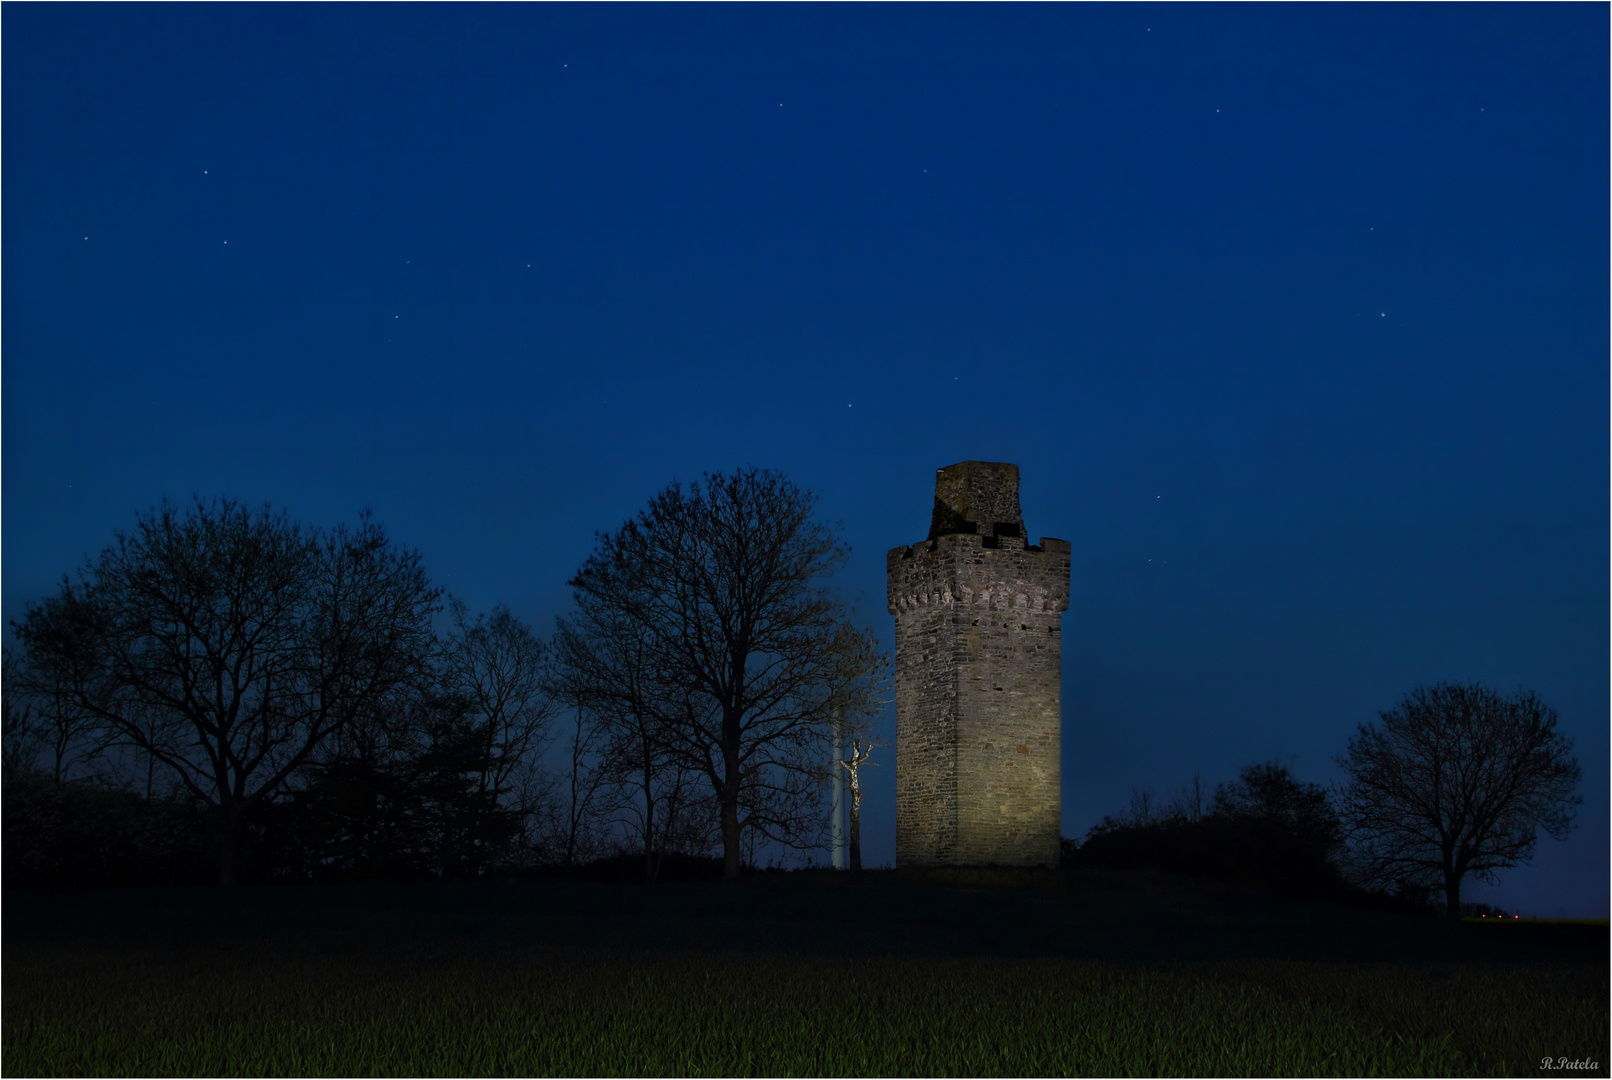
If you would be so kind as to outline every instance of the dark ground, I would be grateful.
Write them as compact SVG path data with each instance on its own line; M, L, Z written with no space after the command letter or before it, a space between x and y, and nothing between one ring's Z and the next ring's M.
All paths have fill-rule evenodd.
M437 952L450 953L531 948L643 952L694 951L831 955L1071 957L1140 965L1270 959L1371 963L1578 964L1608 966L1609 935L1606 924L1451 924L1425 917L1327 906L1282 903L1183 879L1070 872L1046 875L976 872L914 877L874 870L855 882L823 872L755 876L736 883L692 882L652 886L570 882L155 889L10 889L4 895L3 930L7 950L120 949L184 952L258 947L267 952Z

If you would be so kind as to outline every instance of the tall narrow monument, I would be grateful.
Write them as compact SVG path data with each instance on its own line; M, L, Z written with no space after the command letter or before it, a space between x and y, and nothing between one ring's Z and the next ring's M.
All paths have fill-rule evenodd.
M1019 504L1019 471L1014 464L968 461L938 469L932 522L928 540L891 550L887 556L888 606L896 621L896 865L1056 865L1060 854L1060 623L1069 593L1070 543L1050 538L1028 545Z

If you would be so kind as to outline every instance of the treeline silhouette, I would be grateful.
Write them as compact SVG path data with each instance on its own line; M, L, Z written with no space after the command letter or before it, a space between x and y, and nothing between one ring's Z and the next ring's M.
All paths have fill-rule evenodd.
M655 768L647 781L661 814L653 833L631 827L645 776L606 711L566 693L569 681L551 646L504 608L477 616L429 584L414 553L398 548L367 518L355 530L315 531L280 516L222 500L154 511L13 627L21 649L6 652L4 670L3 872L5 885L114 885L460 879L559 871L613 873L609 859L633 851L642 877L646 847L657 874L709 873L715 834L709 800Z
M632 863L639 879L737 874L762 854L821 846L831 727L857 735L883 704L884 654L839 598L819 585L849 557L832 529L812 519L815 498L778 474L750 469L669 487L615 533L598 536L595 551L571 581L574 607L545 640L503 607L478 615L428 581L419 554L396 545L367 514L355 526L320 529L225 499L154 508L16 622L4 672L4 880L7 885L395 881L564 873L614 877Z
M348 805L333 809L329 789L310 798L294 797L252 818L248 880L263 883L322 883L552 877L621 882L644 881L643 852L606 841L572 863L524 839L514 816L504 811L491 830L486 816L470 811L470 821L425 823L391 831L363 845L352 843L354 827L363 828L382 815L353 810L372 798L370 789L351 785L342 794ZM38 770L8 776L3 789L5 886L203 886L216 882L215 836L208 809L173 793L151 799L96 774L60 783ZM721 860L715 856L663 851L658 859L657 881L716 880L722 876ZM393 787L389 795L400 804L426 807L425 819L442 810ZM453 839L470 844L455 849Z
M417 553L396 546L367 515L354 528L316 529L226 500L156 508L15 623L3 670L3 881L7 886L443 880L566 873L606 878L735 877L762 852L824 846L831 731L861 736L887 700L886 657L835 595L816 585L849 557L831 530L812 520L813 498L776 474L748 470L669 488L596 548L572 582L574 608L545 640L503 607L477 615L429 582ZM1162 805L1147 791L1062 850L1065 866L1192 875L1290 897L1424 909L1436 893L1457 919L1462 883L1531 859L1539 832L1565 838L1573 823L1580 767L1553 711L1527 690L1504 696L1480 685L1420 686L1356 732L1338 762L1346 781L1330 793L1274 763L1254 764L1210 793L1197 778Z

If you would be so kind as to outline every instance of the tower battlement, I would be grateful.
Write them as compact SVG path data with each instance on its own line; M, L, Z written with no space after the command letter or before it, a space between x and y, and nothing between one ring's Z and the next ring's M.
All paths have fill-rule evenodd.
M1061 613L1068 607L1070 544L1051 537L1029 546L1019 505L1017 465L969 461L938 470L930 539L890 550L887 555L888 609L896 617L897 865L1021 864L1057 865L1061 809L1060 740Z

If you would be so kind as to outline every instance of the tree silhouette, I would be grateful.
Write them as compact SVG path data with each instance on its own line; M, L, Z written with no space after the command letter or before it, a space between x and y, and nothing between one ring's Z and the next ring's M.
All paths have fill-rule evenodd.
M871 742L865 746L858 740L854 740L851 757L838 763L847 770L852 799L849 834L849 870L859 873L862 868L860 840L860 809L862 801L862 791L859 774L860 766L874 764L868 761L872 748Z
M574 616L560 619L554 641L554 693L578 704L578 722L586 716L598 734L598 779L613 789L608 808L642 848L645 882L656 882L663 853L704 854L708 847L709 823L691 820L708 808L709 798L700 799L700 778L691 772L675 752L668 733L668 710L676 710L682 697L661 683L649 636L641 624L597 598L578 591Z
M68 704L112 738L167 766L193 796L212 808L217 832L219 883L230 886L242 877L246 815L282 792L288 780L342 729L381 705L395 687L415 677L429 662L438 592L429 586L416 553L398 550L366 515L355 530L311 531L266 508L256 513L223 499L179 510L167 503L142 517L52 597L29 607L15 631L25 651L30 682L38 693Z
M663 744L675 762L708 778L717 806L726 878L738 877L746 832L795 847L816 844L826 742L834 707L858 714L872 710L885 661L870 632L850 625L848 607L816 582L843 567L848 555L831 529L813 520L814 498L774 472L744 470L668 487L615 533L599 537L595 552L571 582L580 607L631 625L653 667L652 685Z
M1460 919L1460 883L1469 874L1492 883L1497 870L1517 865L1533 855L1538 829L1559 840L1569 832L1580 771L1569 740L1557 730L1557 715L1528 691L1506 698L1482 686L1444 684L1414 690L1393 709L1380 713L1381 725L1361 725L1339 763L1348 776L1341 809L1360 857L1363 876L1372 884L1443 888L1448 918Z
M546 645L506 608L498 605L490 614L471 617L464 603L455 600L449 605L450 628L436 658L444 694L461 700L480 747L476 760L477 791L525 821L540 809L552 787L538 765L540 756L552 740L557 704L551 695L551 666Z

